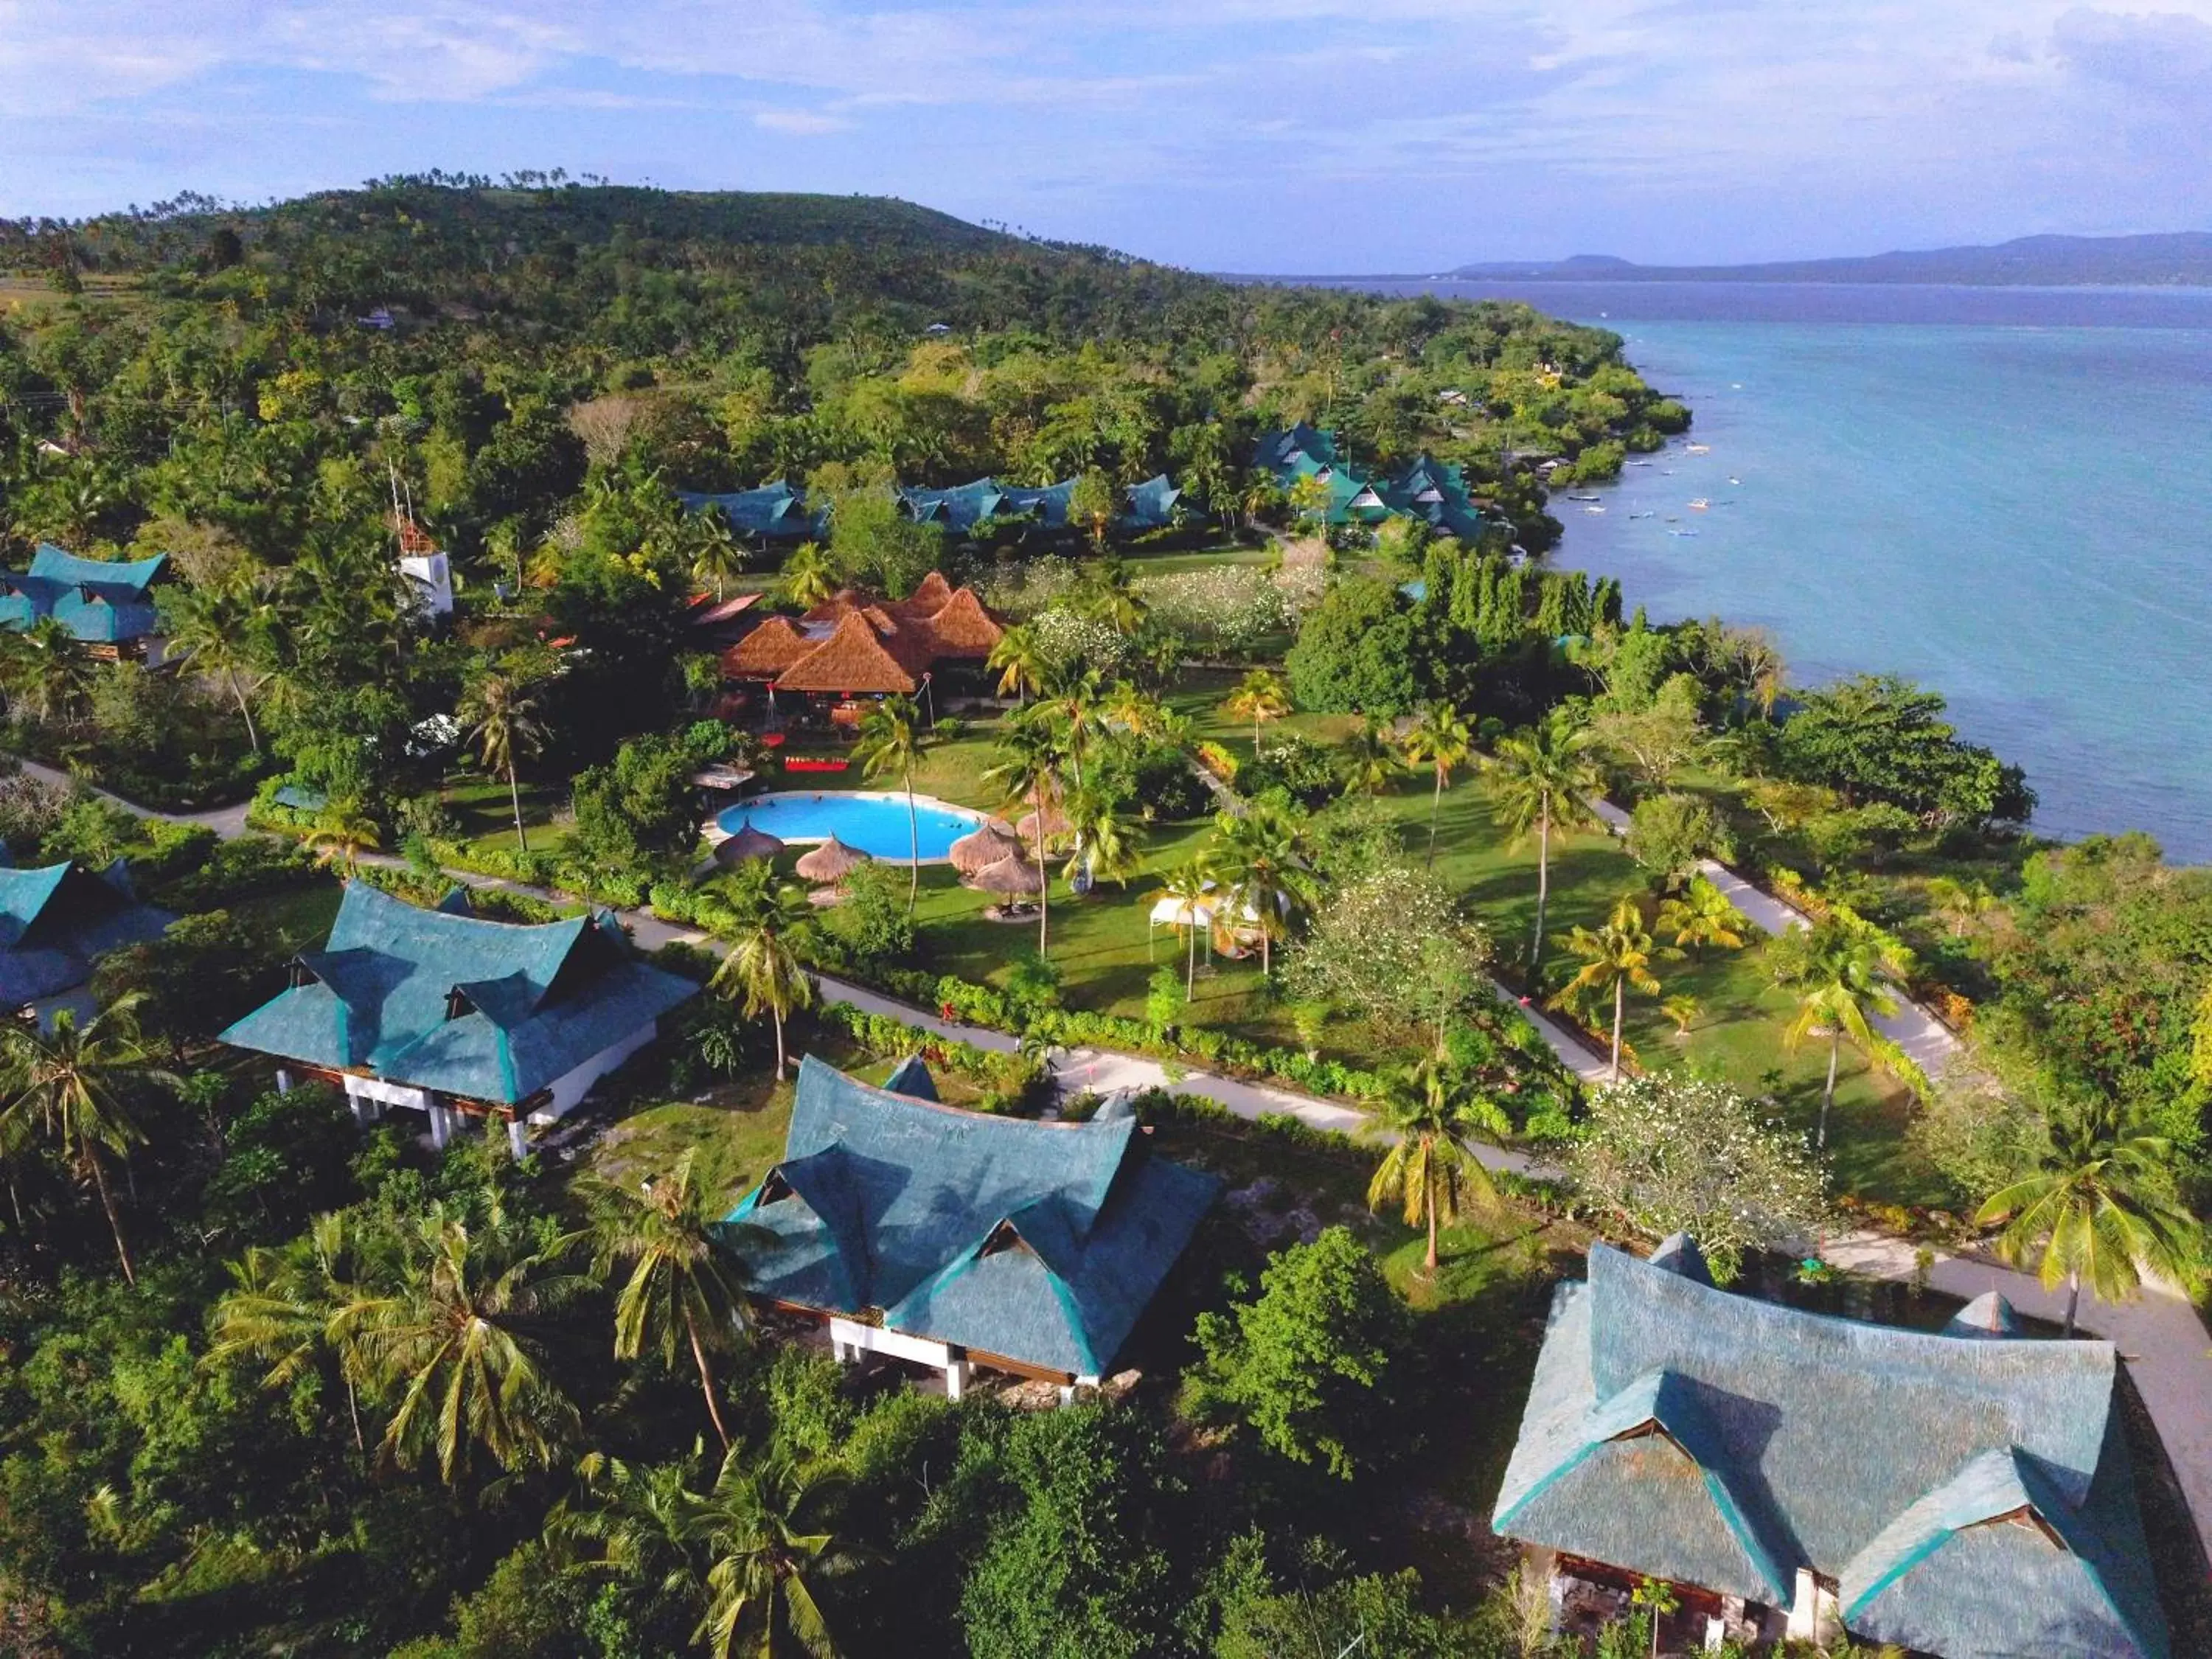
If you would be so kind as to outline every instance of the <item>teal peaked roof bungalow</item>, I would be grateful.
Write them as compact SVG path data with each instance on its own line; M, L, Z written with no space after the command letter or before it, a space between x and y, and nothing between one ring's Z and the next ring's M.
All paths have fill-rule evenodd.
M798 540L818 534L822 527L819 515L808 513L803 497L785 481L781 480L745 491L715 493L679 491L677 497L687 511L716 510L721 513L734 533L759 541Z
M50 544L38 545L28 572L0 572L0 627L22 632L42 617L53 617L85 644L112 654L137 654L160 626L149 589L167 571L167 554L131 562L111 562L79 557Z
M96 874L69 861L30 870L0 867L0 1009L39 1008L42 1018L50 1018L52 1006L72 1006L80 1012L90 1012L86 1000L69 996L88 982L95 958L111 950L158 938L173 918L167 913L137 902L119 860L107 872Z
M1492 1524L1564 1576L1624 1582L1646 1577L1675 1583L1687 1610L1762 1634L1753 1608L1773 1609L1792 1637L1829 1641L1839 1624L1858 1638L1954 1659L2169 1659L2169 1639L2151 1576L2115 1394L2116 1354L2106 1342L2021 1339L2000 1298L1970 1304L1941 1334L1904 1330L1804 1312L1715 1289L1693 1245L1678 1236L1647 1261L1599 1243L1590 1249L1588 1279L1560 1286Z
M1393 474L1376 475L1342 457L1334 434L1302 423L1261 437L1255 451L1255 464L1272 473L1285 490L1304 478L1318 477L1330 488L1325 522L1336 526L1356 523L1371 526L1395 515L1420 519L1439 532L1469 543L1481 537L1488 521L1473 501L1460 468L1423 454Z
M290 988L222 1034L228 1044L270 1054L342 1085L364 1123L390 1104L427 1111L434 1139L442 1146L458 1115L503 1119L518 1157L525 1146L524 1124L555 1121L580 1101L595 1081L656 1035L658 1020L697 993L696 984L638 961L611 915L525 927L413 906L360 880L349 883L325 948L294 958Z
M908 1060L891 1079L897 1089L871 1087L810 1056L801 1061L785 1156L725 1218L760 1298L826 1318L839 1358L879 1352L940 1368L956 1395L975 1364L1071 1386L1103 1376L1216 1195L1215 1178L1150 1154L1134 1116L1109 1109L1091 1122L1047 1122L975 1113L937 1104L926 1066Z
M951 536L965 537L986 520L1023 520L1049 531L1064 531L1069 526L1071 503L1077 480L1072 478L1042 487L1006 485L988 477L963 485L940 489L902 485L897 493L908 515L919 522L940 524ZM1115 527L1136 533L1171 526L1182 493L1164 473L1123 489L1124 507Z

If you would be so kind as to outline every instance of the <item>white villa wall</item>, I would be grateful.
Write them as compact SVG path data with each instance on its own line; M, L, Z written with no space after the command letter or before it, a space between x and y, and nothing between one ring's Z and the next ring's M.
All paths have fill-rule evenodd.
M529 1123L542 1127L557 1121L583 1099L599 1078L612 1071L657 1036L657 1020L648 1020L626 1038L604 1050L551 1084L548 1104L529 1114Z

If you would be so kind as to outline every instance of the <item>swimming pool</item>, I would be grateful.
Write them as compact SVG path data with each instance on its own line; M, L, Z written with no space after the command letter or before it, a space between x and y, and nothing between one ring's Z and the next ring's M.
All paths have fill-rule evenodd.
M903 793L802 791L770 793L744 801L722 811L714 822L725 834L733 834L746 824L790 843L821 842L834 834L842 842L880 860L906 864L912 852L907 800ZM983 825L984 815L919 794L914 799L920 859L925 863L945 861L951 842Z

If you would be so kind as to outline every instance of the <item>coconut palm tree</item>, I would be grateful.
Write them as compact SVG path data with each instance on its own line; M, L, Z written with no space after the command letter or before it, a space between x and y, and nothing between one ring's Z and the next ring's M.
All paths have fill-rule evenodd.
M233 1285L216 1303L210 1321L213 1340L205 1362L213 1364L243 1358L266 1365L262 1386L273 1390L288 1387L310 1367L325 1360L332 1365L345 1389L356 1449L366 1450L356 1391L368 1379L359 1333L369 1311L380 1300L378 1293L355 1277L359 1268L344 1216L337 1212L315 1216L306 1235L279 1249L251 1246L242 1258L228 1265Z
M1978 880L1961 881L1948 877L1935 877L1927 882L1924 893L1933 908L1948 921L1953 938L1963 937L1995 908L1999 902L1985 884Z
M379 829L374 819L368 816L357 799L347 798L328 801L317 817L307 838L308 846L324 863L337 865L349 879L356 871L361 853L377 850L380 844Z
M725 599L727 583L744 572L744 553L732 534L726 517L717 509L688 514L684 528L690 545L691 580L702 588L711 588L718 603Z
M1498 1195L1489 1172L1464 1141L1471 1133L1510 1134L1511 1123L1495 1102L1474 1091L1449 1063L1432 1056L1395 1074L1385 1093L1372 1104L1366 1133L1392 1140L1370 1182L1366 1200L1370 1212L1397 1201L1407 1226L1427 1228L1426 1271L1432 1278L1438 1268L1438 1226L1455 1223L1467 1200L1492 1204Z
M1168 712L1158 696L1127 679L1116 680L1100 703L1101 719L1109 728L1127 735L1147 735L1158 733Z
M1112 796L1095 787L1078 791L1070 796L1064 809L1069 823L1073 844L1061 877L1073 884L1079 873L1089 885L1102 880L1124 881L1137 866L1139 854L1131 839L1132 826Z
M254 753L261 752L248 696L258 666L264 658L270 630L274 626L274 609L259 583L247 572L240 571L204 586L178 588L164 607L170 654L185 656L193 671L219 679L237 703Z
M1556 714L1551 718L1499 740L1486 769L1493 811L1516 848L1533 832L1539 852L1537 902L1529 960L1532 981L1540 973L1547 907L1549 843L1554 831L1568 834L1595 824L1589 802L1602 781L1591 750L1595 739L1591 733Z
M456 712L470 738L478 744L484 766L495 774L503 772L508 781L520 851L528 852L519 793L519 759L538 752L545 732L537 716L537 696L529 682L512 672L492 672L479 676L467 689Z
M1141 629L1149 609L1132 586L1127 566L1116 556L1109 555L1092 562L1074 597L1076 605L1080 613L1103 622L1125 638L1134 636Z
M136 992L119 997L82 1025L66 1008L54 1015L51 1031L11 1024L0 1036L0 1088L6 1098L0 1109L0 1141L41 1143L81 1180L93 1186L106 1217L125 1281L135 1285L135 1270L107 1175L109 1158L127 1158L131 1147L146 1139L135 1117L134 1101L151 1085L181 1090L180 1079L153 1063L154 1050L140 1034L137 1014L145 994Z
M834 597L839 586L824 549L811 540L799 544L785 559L776 588L781 602L803 611L810 610Z
M1224 712L1240 720L1250 720L1255 752L1259 747L1262 722L1284 718L1293 710L1288 689L1277 673L1262 668L1249 671L1223 705Z
M1870 1019L1894 1015L1900 1006L1899 987L1911 971L1911 957L1903 945L1861 922L1831 918L1784 934L1773 946L1778 980L1799 993L1799 1006L1784 1030L1785 1046L1794 1051L1810 1036L1826 1035L1830 1048L1815 1143L1816 1150L1825 1148L1826 1133L1835 1091L1841 1046L1847 1041L1870 1059L1879 1053L1881 1041Z
M2045 1288L2069 1285L2064 1334L2073 1336L2084 1279L2097 1297L2111 1304L2134 1298L2146 1273L2177 1278L2197 1255L2201 1225L2172 1193L2172 1143L2148 1129L2139 1114L2107 1100L2055 1115L2050 1124L2050 1150L2039 1170L1992 1194L1976 1215L1978 1225L2004 1224L1996 1246L2002 1258L2018 1266L2033 1259Z
M1241 817L1224 812L1217 817L1210 860L1226 882L1221 902L1232 927L1252 926L1259 932L1262 950L1263 978L1272 978L1272 941L1284 933L1290 917L1317 901L1318 882L1304 856L1297 829L1283 812L1255 805Z
M1034 629L1023 623L1006 629L986 659L986 668L1000 675L996 689L1000 696L1014 695L1019 703L1040 690L1047 670L1046 659Z
M1389 785L1400 765L1400 755L1386 723L1370 715L1344 744L1347 758L1346 791L1378 794Z
M746 1270L727 1237L715 1237L716 1216L694 1173L694 1150L686 1149L672 1171L635 1191L624 1185L595 1180L584 1190L594 1243L594 1273L605 1282L628 1270L615 1302L614 1352L617 1359L634 1360L648 1347L657 1350L665 1365L674 1365L679 1347L687 1349L696 1369L710 1421L726 1449L732 1442L719 1405L709 1354L729 1350L746 1322L741 1286Z
M1049 878L1046 865L1044 820L1056 787L1060 748L1058 735L1032 713L1030 716L1009 720L996 745L1003 759L983 774L981 781L998 792L1005 811L1018 814L1024 804L1033 801L1038 816L1037 832L1031 845L1039 876L1040 914L1038 953L1041 958L1048 954Z
M816 1659L835 1659L836 1651L809 1575L841 1565L851 1553L820 1521L844 1477L829 1464L801 1462L783 1451L761 1457L733 1446L724 1458L714 1487L683 1504L679 1536L707 1562L708 1606L695 1636L720 1659L726 1659L742 1627L757 1632L760 1659L774 1659L780 1630Z
M910 836L910 875L908 914L911 918L918 896L919 864L919 836L914 775L924 743L919 709L910 697L897 696L880 700L862 716L852 757L868 780L895 775L902 780L908 809Z
M50 616L36 619L27 630L0 638L0 680L13 702L42 724L65 720L80 712L88 696L93 678L93 664L82 643L60 620Z
M1663 1000L1660 1006L1661 1012L1675 1025L1675 1036L1686 1039L1692 1026L1704 1012L1702 1004L1693 995L1679 994Z
M357 1315L357 1340L369 1371L399 1395L382 1440L382 1454L404 1468L434 1455L442 1479L451 1485L479 1446L505 1469L549 1466L579 1414L549 1375L547 1350L534 1331L540 1317L556 1312L580 1291L587 1282L557 1268L569 1240L535 1249L521 1235L495 1225L477 1230L441 1208L422 1217L405 1283L398 1293L369 1304Z
M1619 1081L1626 993L1632 988L1647 995L1657 995L1662 987L1650 969L1658 954L1634 896L1625 896L1617 902L1605 924L1596 930L1576 927L1559 942L1582 962L1582 967L1549 1002L1555 1008L1582 997L1611 994L1613 1000L1610 1066L1611 1079Z
M1417 768L1426 767L1433 770L1434 780L1427 861L1433 865L1441 797L1453 770L1467 762L1473 752L1473 733L1462 718L1447 703L1425 704L1401 740L1408 764Z
M1052 720L1060 751L1069 764L1073 787L1079 790L1085 783L1084 760L1092 738L1104 732L1106 701L1101 672L1096 668L1067 665L1051 676L1037 712Z
M1174 901L1186 939L1186 1003L1194 994L1194 973L1200 911L1212 908L1214 884L1210 868L1202 857L1194 857L1176 867L1164 877L1157 896Z
M1746 942L1747 919L1707 876L1696 875L1681 893L1668 897L1660 905L1656 920L1659 931L1672 933L1674 945L1699 953L1709 945L1732 950L1742 948Z
M749 1018L767 1009L773 1019L779 1081L787 1074L783 1024L793 1011L812 1004L816 989L793 948L814 922L813 908L797 885L776 881L770 867L764 862L750 866L724 886L707 917L712 930L730 940L731 946L709 982L709 988L740 1005Z

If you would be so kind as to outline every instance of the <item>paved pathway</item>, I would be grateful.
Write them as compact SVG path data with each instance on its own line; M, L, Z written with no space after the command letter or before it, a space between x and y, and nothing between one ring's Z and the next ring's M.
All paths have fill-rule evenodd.
M2155 1289L2132 1304L2114 1305L2085 1297L2080 1322L2084 1331L2112 1341L2124 1358L2173 1466L2208 1557L2212 1559L2212 1345L2195 1307L2177 1293ZM1203 1097L1247 1119L1282 1113L1318 1129L1358 1133L1366 1118L1353 1107L1267 1085L1191 1071L1171 1083L1159 1061L1114 1052L1079 1048L1055 1052L1048 1063L1061 1091L1167 1089ZM1936 1289L1963 1298L1997 1290L2026 1315L2055 1322L2063 1317L2063 1293L2045 1292L2035 1279L1977 1255L1938 1254L1929 1276ZM1000 1053L1017 1050L1018 1040L1001 1031L951 1022L840 979L817 976L823 999L895 1018L945 1037ZM1839 1267L1904 1282L1917 1273L1912 1245L1885 1236L1859 1232L1829 1240L1822 1254ZM1802 915L1716 864L1705 867L1742 910L1770 934L1807 923ZM649 949L678 940L715 949L715 942L696 929L674 926L647 912L621 913L639 944ZM1561 1059L1585 1079L1603 1073L1606 1066L1534 1008L1522 1008ZM1474 1150L1487 1166L1541 1178L1558 1171L1510 1149L1477 1144ZM228 839L245 832L243 806L204 813L161 816L206 824ZM551 896L501 878L452 872L464 884ZM73 781L51 769L25 762L25 771L61 784ZM1618 809L1600 804L1609 823L1626 817ZM399 860L375 855L367 861L399 868ZM1957 1042L1943 1030L1950 1053ZM1499 986L1501 998L1519 1000Z
M1877 1017L1872 1023L1932 1079L1963 1052L1960 1039L1919 1003L1905 999L1894 1016ZM1715 860L1700 860L1698 868L1750 921L1770 937L1810 925L1808 917L1786 902L1759 888L1735 872ZM1592 800L1592 810L1613 834L1626 836L1631 816L1610 801Z

